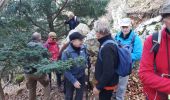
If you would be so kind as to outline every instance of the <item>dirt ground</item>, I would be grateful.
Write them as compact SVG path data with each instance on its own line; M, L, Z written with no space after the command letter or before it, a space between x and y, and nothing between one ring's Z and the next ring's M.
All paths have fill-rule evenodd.
M144 96L142 92L142 87L139 80L137 73L137 70L135 70L130 76L129 83L128 85L125 99L128 100L145 100ZM25 81L23 82L22 82L20 86L18 85L13 85L11 84L4 88L6 89L4 89L6 100L28 100L28 90L27 90L25 85ZM64 94L59 92L59 91L55 84L57 82L53 82L52 87L51 96L51 100L64 100ZM37 87L37 100L43 100L43 87L38 82ZM90 97L90 99L89 100L99 100L97 99L98 98L94 99L94 97ZM86 100L85 97L84 100Z

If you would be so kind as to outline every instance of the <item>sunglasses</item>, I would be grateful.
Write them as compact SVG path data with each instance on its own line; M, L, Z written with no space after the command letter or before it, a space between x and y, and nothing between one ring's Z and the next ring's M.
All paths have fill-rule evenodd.
M51 40L56 40L57 38L53 36L49 38L53 39Z
M58 38L52 38L52 40L56 40Z

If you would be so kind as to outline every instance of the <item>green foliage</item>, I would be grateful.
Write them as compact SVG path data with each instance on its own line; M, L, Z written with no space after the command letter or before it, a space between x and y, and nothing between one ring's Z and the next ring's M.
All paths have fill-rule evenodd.
M72 67L78 64L81 65L83 64L85 60L81 57L78 58L74 60L72 59L66 60L68 61L63 61L53 62L53 63L49 61L50 54L49 54L47 49L40 46L35 46L34 48L30 47L20 48L20 49L19 53L16 48L16 50L12 49L7 50L3 49L1 49L0 56L0 61L3 62L5 62L0 66L5 66L5 72L8 68L11 72L12 68L13 68L17 66L23 67L26 68L24 67L30 68L26 71L30 72L35 69L35 72L32 73L35 74L33 73L37 74L50 73L52 71L57 71L61 73L62 73L67 70L68 70Z
M45 33L55 30L59 35L66 31L66 29L64 25L64 21L66 20L66 16L64 15L62 15L62 11L73 11L75 14L76 15L82 19L86 19L87 20L90 18L96 18L103 15L105 12L106 11L105 8L110 0L68 0L64 9L61 9L65 3L67 1L65 0L60 0L56 1L52 0L10 0L7 7L1 12L1 18L3 18L3 26L5 26L8 24L10 27L9 31L19 29L19 28L22 30L29 30L33 29L34 32L36 30ZM61 11L61 12L58 11L62 10Z
M0 41L0 73L3 75L8 75L8 73L13 73L13 72L17 73L22 71L22 67L26 66L33 66L33 67L38 69L37 71L42 73L47 72L53 70L57 70L61 72L65 70L70 68L72 64L71 59L67 62L63 62L61 61L53 63L49 62L48 57L45 57L41 56L42 52L46 52L47 50L44 51L42 50L27 48L27 43L32 33L36 31L41 32L43 36L47 37L47 33L54 30L59 36L61 36L67 32L67 29L65 25L64 27L64 21L68 18L64 15L62 11L73 11L76 15L82 19L86 19L87 20L92 18L96 18L104 14L105 12L105 8L109 0L68 0L65 7L62 6L65 4L66 0L9 0L8 4L4 8L0 13L0 36L1 34Z
M18 74L17 76L16 74L15 83L19 84L24 81L25 78L23 74Z
M68 10L70 10L74 12L75 12L76 15L81 17L85 17L94 18L96 19L100 16L104 15L106 11L105 8L110 0L71 0L71 1L68 5Z
M53 71L55 71L61 73L62 73L72 68L73 67L79 67L75 65L79 64L77 65L82 66L84 63L85 59L81 57L79 57L75 59L69 59L65 61L60 61L62 60L55 62L51 63L46 65L45 64L42 66L37 67L37 73L35 74L39 73L37 74L42 73L49 73Z

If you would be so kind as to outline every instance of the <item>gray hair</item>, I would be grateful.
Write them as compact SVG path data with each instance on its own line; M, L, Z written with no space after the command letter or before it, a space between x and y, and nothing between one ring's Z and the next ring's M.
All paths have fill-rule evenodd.
M108 20L104 17L101 18L94 23L94 29L97 33L98 32L103 35L107 35L110 34L110 24Z
M73 18L75 16L73 12L68 12L68 16L69 18Z
M32 35L32 40L41 40L41 34L37 32L34 32Z

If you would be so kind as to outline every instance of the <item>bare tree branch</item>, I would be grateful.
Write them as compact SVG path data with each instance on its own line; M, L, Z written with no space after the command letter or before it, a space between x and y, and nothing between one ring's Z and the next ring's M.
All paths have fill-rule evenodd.
M63 27L64 23L63 21L59 23L58 22L55 26L54 24L54 27L58 27L62 25Z
M50 32L49 31L45 29L32 20L32 18L27 14L24 15L28 18L29 22L30 20L32 24L37 27L46 32Z
M59 16L62 11L66 6L69 0L66 0L62 7L60 8L62 9L60 9L56 12L53 14L53 21Z
M8 1L9 0L0 0L0 11L4 6L5 5L6 5Z

